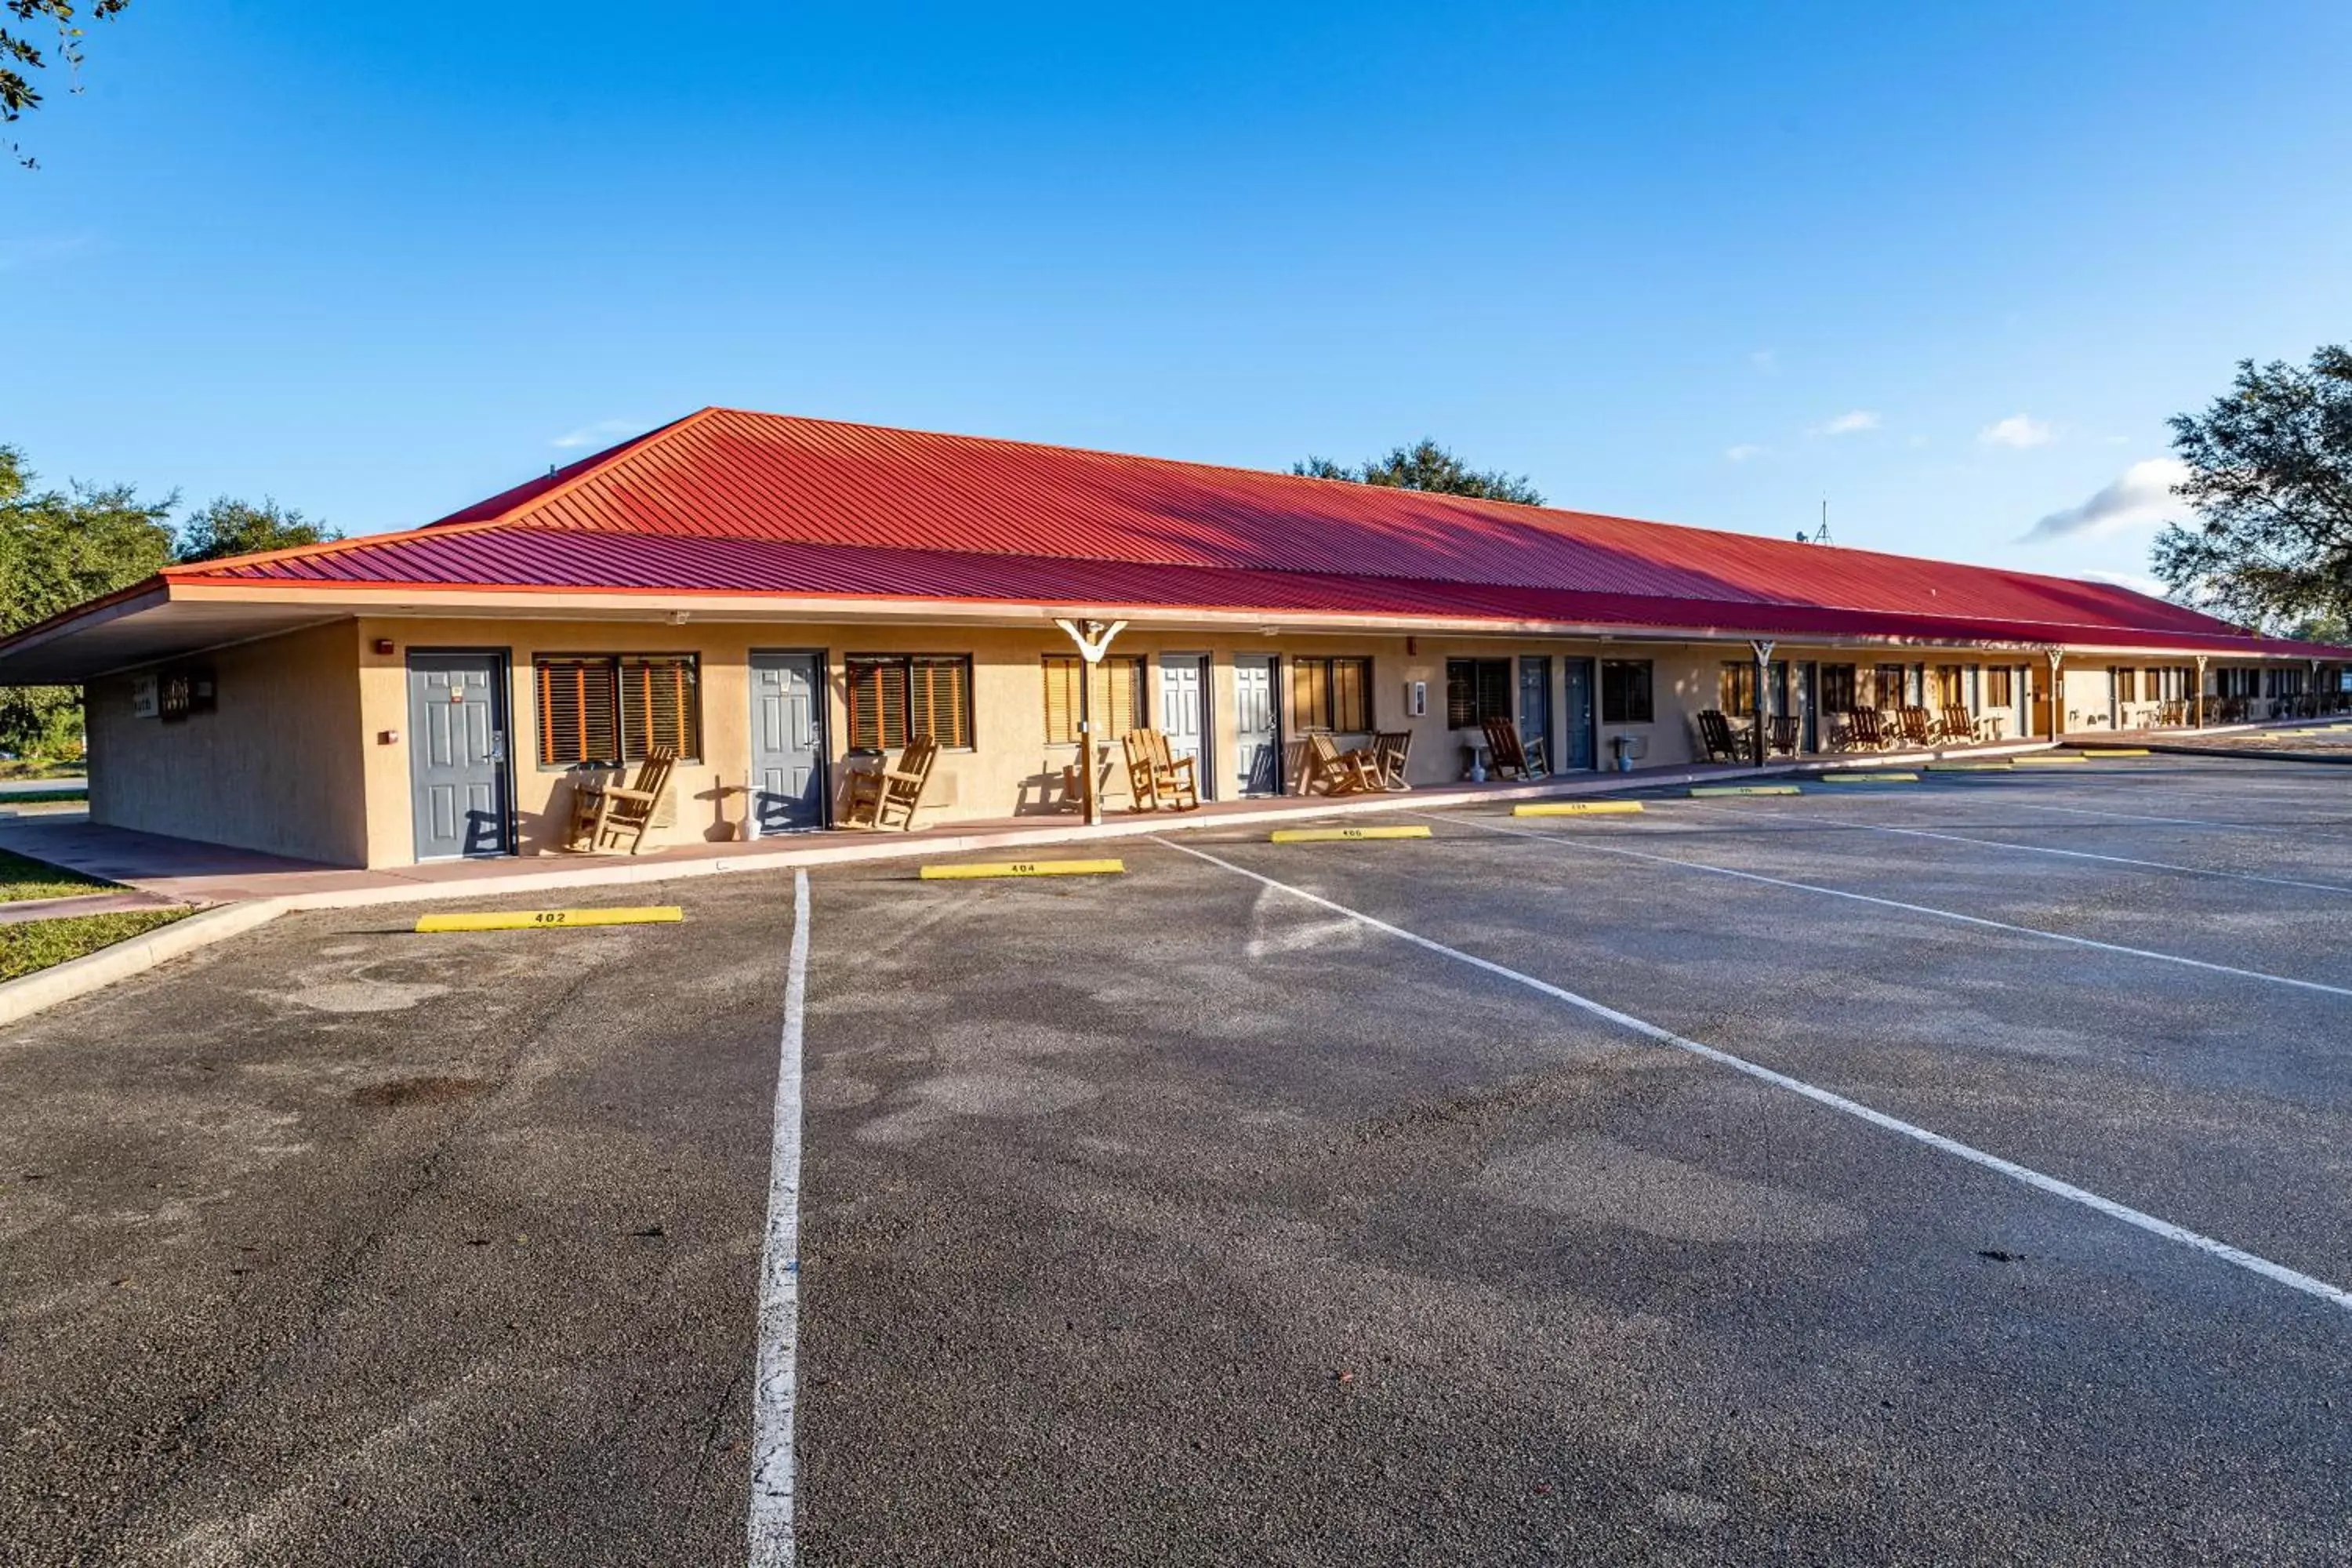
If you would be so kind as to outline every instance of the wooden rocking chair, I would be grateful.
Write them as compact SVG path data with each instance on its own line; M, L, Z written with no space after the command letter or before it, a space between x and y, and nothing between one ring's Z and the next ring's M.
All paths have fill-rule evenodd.
M1791 757L1798 755L1801 735L1801 721L1796 715L1774 715L1769 720L1768 739L1772 754Z
M1941 709L1937 727L1939 740L1957 742L1972 742L1980 738L1977 721L1964 706L1948 706Z
M1921 706L1906 706L1898 710L1901 742L1913 747L1924 748L1935 746L1937 739L1935 723L1928 710Z
M1702 743L1709 762L1738 762L1746 759L1747 749L1726 714L1720 710L1706 710L1696 715Z
M1482 721L1494 776L1498 780L1508 778L1523 781L1542 777L1548 770L1544 766L1539 742L1533 749L1524 746L1513 721L1507 718L1490 718Z
M1411 789L1406 774L1412 738L1412 731L1377 731L1370 747L1385 789L1391 791L1403 791Z
M1371 752L1361 750L1340 752L1329 734L1315 734L1307 737L1309 764L1307 790L1330 795L1381 792L1387 788L1378 761Z
M843 825L880 830L891 826L894 813L899 819L897 826L910 832L929 773L935 763L938 747L931 736L919 735L910 738L895 768L889 766L849 773L845 785Z
M629 854L637 854L645 833L656 812L677 757L674 747L659 746L649 749L628 786L585 778L574 784L569 847L597 852L626 837Z
M1197 809L1201 805L1195 757L1173 757L1165 732L1147 728L1128 731L1121 740L1129 778L1131 798L1136 809L1150 811L1167 807L1180 811Z

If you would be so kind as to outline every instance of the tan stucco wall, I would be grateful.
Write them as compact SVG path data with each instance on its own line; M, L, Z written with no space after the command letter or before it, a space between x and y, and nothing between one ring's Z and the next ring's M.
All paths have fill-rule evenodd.
M673 773L676 824L649 835L648 845L728 840L740 830L750 756L748 658L752 650L823 651L828 668L828 724L836 801L846 720L841 678L842 657L853 653L967 653L973 658L974 746L941 753L921 811L921 825L1059 814L1062 770L1076 760L1076 748L1045 744L1041 656L1071 651L1056 630L825 625L785 626L695 622L680 626L650 617L631 623L376 618L359 623L351 641L358 656L368 864L398 866L412 859L406 664L411 652L450 648L505 650L511 659L512 739L520 847L525 854L550 850L569 815L565 773L538 768L530 662L534 653L694 653L700 657L703 756ZM1205 653L1211 657L1212 797L1234 795L1234 664L1240 653L1371 655L1375 727L1414 731L1410 779L1423 785L1460 778L1468 735L1444 728L1446 658L1550 654L1555 727L1564 721L1564 658L1643 658L1653 661L1655 720L1648 725L1600 724L1599 761L1606 764L1612 734L1633 735L1642 768L1687 763L1696 748L1693 713L1716 704L1723 663L1746 657L1745 646L1627 644L1570 639L1171 633L1129 630L1113 646L1118 654ZM1116 811L1128 803L1115 736L1101 744L1105 805ZM2023 664L2023 657L1905 649L1904 663ZM1869 650L1813 650L1790 645L1775 658L1869 664L1883 657ZM1430 713L1418 722L1405 718L1408 685L1427 682ZM1156 658L1146 682L1156 703Z
M216 709L172 722L133 715L133 674L106 678L87 688L91 818L94 822L338 864L359 864L370 852L361 755L361 700L354 623L345 621L214 652L185 663L210 668L216 682Z

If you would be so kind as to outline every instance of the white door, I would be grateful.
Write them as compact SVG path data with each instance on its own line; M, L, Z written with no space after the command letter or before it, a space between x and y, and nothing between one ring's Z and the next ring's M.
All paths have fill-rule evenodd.
M1242 655L1234 659L1236 742L1238 757L1236 783L1241 795L1269 795L1280 794L1280 736L1275 678L1276 656Z
M1160 659L1159 727L1167 737L1171 756L1194 758L1194 775L1200 782L1204 798L1213 794L1206 754L1207 706L1206 700L1206 656L1164 655Z

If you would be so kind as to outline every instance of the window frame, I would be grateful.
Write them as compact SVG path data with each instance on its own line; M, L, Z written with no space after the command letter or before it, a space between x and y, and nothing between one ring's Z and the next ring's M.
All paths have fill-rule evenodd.
M1516 721L1516 674L1514 659L1508 655L1498 657L1449 657L1445 661L1447 729L1455 731L1478 730L1492 718ZM1457 690L1457 673L1467 688ZM1457 713L1467 711L1466 721L1457 721Z
M1655 659L1599 659L1600 710L1601 724L1655 724ZM1636 705L1625 700L1634 694L1612 677L1613 671L1638 672L1639 717L1632 711Z
M1302 736L1311 734L1367 734L1374 732L1377 720L1373 695L1374 660L1371 655L1292 655L1288 659L1289 670L1286 694L1293 723L1289 733ZM1339 725L1339 670L1343 666L1354 667L1358 672L1357 690L1361 705L1361 725ZM1320 712L1307 715L1300 700L1302 679L1319 669L1321 682Z
M700 653L663 650L590 653L561 650L540 650L530 655L535 772L562 773L583 769L622 769L645 760L647 748L631 751L627 689L622 671L631 663L683 665L687 672L685 726L693 742L690 748L681 747L676 762L683 765L701 765L707 737L703 724ZM611 698L610 729L614 756L550 760L547 670L557 666L583 668L601 667ZM636 727L650 728L641 715Z
M1076 702L1068 703L1067 715L1071 731L1066 736L1057 737L1053 727L1054 705L1051 689L1060 666L1075 666L1081 673L1088 668L1081 657L1074 653L1048 652L1041 656L1041 676L1045 685L1042 721L1045 745L1076 747L1081 742L1075 727L1079 718ZM1133 681L1129 708L1130 729L1149 726L1147 657L1139 654L1108 654L1098 667L1130 665ZM1115 724L1092 738L1098 743L1119 733ZM1109 714L1096 713L1097 722L1116 717L1115 708ZM1116 695L1116 686L1112 683L1109 694Z
M904 748L916 731L912 724L915 691L914 672L917 666L961 668L961 738L953 742L932 735L941 752L969 752L977 750L976 721L975 661L971 653L892 652L845 653L842 663L845 755L875 755ZM894 742L887 732L887 701L876 720L877 744L869 745L859 742L856 667L896 668L900 673L902 733Z

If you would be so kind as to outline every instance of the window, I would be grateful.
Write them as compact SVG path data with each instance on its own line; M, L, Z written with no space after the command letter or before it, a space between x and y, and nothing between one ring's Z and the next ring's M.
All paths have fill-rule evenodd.
M1882 708L1897 708L1906 705L1906 685L1905 666L1898 664L1883 664L1875 667L1874 673L1875 705Z
M1718 708L1728 715L1748 714L1754 710L1756 697L1756 668L1753 662L1727 661L1723 664L1719 681Z
M1089 705L1096 740L1120 735L1143 725L1144 658L1138 656L1109 656L1096 668ZM1046 655L1044 659L1045 742L1055 745L1077 743L1083 660L1074 655Z
M971 744L971 659L966 655L851 655L844 660L851 749L874 752L904 746L912 736L928 735L943 748L969 748Z
M2014 705L2014 670L2008 667L1988 668L1984 672L1985 706L1990 709L2005 709Z
M1654 721L1653 666L1649 660L1603 660L1601 664L1601 708L1603 723L1649 723Z
M1963 667L1957 665L1939 665L1934 670L1935 705L1939 708L1958 708L1966 706L1963 683Z
M1856 706L1856 667L1851 664L1826 664L1820 667L1820 705L1826 711L1846 711Z
M1456 730L1476 728L1490 720L1513 718L1511 663L1507 659L1449 659L1446 665L1448 728Z
M2114 700L2118 703L2130 703L2138 700L2137 671L2130 668L2117 668L2111 671L2114 686Z
M699 752L698 665L695 656L548 656L533 659L538 700L539 765L556 768L581 763L614 764L644 759L655 746L669 746L682 761L697 761Z
M1360 733L1371 731L1370 692L1371 658L1360 657L1294 658L1291 666L1291 686L1294 723L1300 732Z

